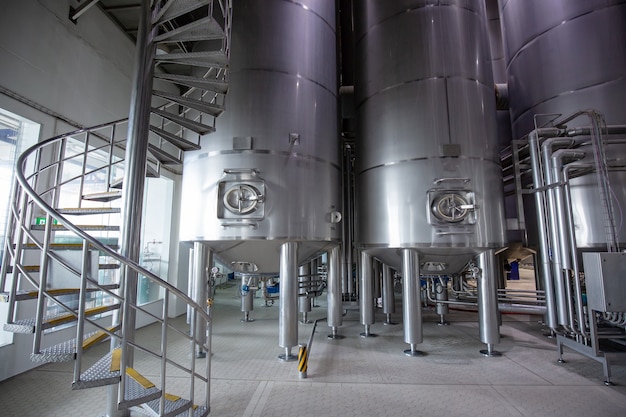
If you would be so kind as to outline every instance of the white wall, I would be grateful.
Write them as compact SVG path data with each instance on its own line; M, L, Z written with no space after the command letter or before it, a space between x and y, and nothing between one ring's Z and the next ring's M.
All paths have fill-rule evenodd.
M87 126L91 126L121 118L127 117L130 101L131 79L134 56L134 44L97 7L93 7L74 24L68 19L70 0L3 0L0 4L0 85L56 112Z
M0 0L0 93L0 107L42 124L42 139L75 129L43 111L43 107L85 126L91 126L127 117L130 100L132 71L135 47L129 38L120 30L96 7L90 9L74 24L68 20L70 4L77 6L68 0ZM32 342L32 335L15 335L14 343L0 348L0 381L34 367L29 358ZM70 338L70 332L61 331L53 336L60 342ZM8 90L28 100L13 98L1 92Z

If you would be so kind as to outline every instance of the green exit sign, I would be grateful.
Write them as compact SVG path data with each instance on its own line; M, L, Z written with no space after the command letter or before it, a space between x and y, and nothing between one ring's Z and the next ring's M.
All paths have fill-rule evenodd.
M46 223L46 217L37 217L35 220L35 225L45 225ZM58 221L55 219L53 219L53 224L58 224Z

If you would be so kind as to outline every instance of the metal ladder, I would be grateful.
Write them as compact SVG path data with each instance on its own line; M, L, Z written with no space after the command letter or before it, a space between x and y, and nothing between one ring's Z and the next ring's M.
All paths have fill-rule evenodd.
M41 142L26 151L19 157L8 222L7 237L0 275L0 301L9 303L6 331L33 334L32 360L39 362L74 362L72 390L117 384L116 407L120 410L132 408L141 413L158 416L206 416L210 409L210 353L201 365L193 352L200 350L210 352L210 339L206 337L211 321L210 304L200 305L174 286L118 252L121 217L120 199L125 167L124 159L129 121L125 119L64 134ZM151 39L146 40L163 50L177 51L153 55L152 60L155 80L173 86L164 91L153 89L146 176L158 176L164 165L174 166L182 164L184 150L199 149L201 136L215 131L215 119L222 113L228 86L228 63L232 9L230 0L168 0L153 2ZM131 293L137 289L124 278L132 274L143 277L158 287L163 301L161 311L156 313L136 303ZM170 300L178 300L190 307L191 330L178 328L168 315ZM160 327L160 340L143 340L134 336L137 315L146 316ZM83 352L105 340L110 340L110 351L92 365L85 358ZM188 376L185 392L169 392L168 375ZM168 351L174 338L188 340L189 350L183 354ZM189 52L197 41L210 40L211 50ZM72 334L69 340L56 344L59 334ZM130 196L141 202L143 195Z

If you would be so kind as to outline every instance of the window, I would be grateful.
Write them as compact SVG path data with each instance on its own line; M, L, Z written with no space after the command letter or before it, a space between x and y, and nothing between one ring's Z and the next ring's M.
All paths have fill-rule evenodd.
M17 158L23 151L37 142L39 135L40 125L17 115L0 108L0 242L2 242L2 246L0 250L0 262L4 256L4 246L10 202L12 194L12 187L15 175L15 166ZM8 304L4 303L0 303L0 346L7 344L12 342L12 333L2 331L2 325L6 322L7 316Z

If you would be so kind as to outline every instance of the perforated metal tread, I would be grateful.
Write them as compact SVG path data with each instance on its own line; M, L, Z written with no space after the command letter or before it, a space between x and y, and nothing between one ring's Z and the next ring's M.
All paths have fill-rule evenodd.
M72 383L72 390L75 390L89 388L115 384L120 381L121 373L120 371L111 371L112 352L110 352L103 357L88 369L80 375L79 380Z
M121 226L114 225L77 225L78 228L85 231L119 231ZM65 226L61 224L52 225L51 229L55 231L62 230L66 230ZM45 230L46 225L32 225L30 230Z
M191 87L197 88L222 94L227 94L229 84L225 81L214 79L208 79L185 75L162 73L154 76L156 78Z
M121 265L117 263L107 263L105 264L99 264L97 268L103 270L108 269L118 269ZM39 272L41 268L40 269L40 265L22 265L22 270L26 272ZM7 270L7 273L12 273L13 271L13 267L14 266L10 265ZM4 295L4 293L8 294L8 292L3 292ZM20 291L17 292L20 293Z
M163 164L182 164L182 160L164 151L153 144L149 144L148 147L149 150L155 158L156 158Z
M121 209L118 207L91 207L89 208L63 208L57 209L58 213L69 215L80 215L103 214L113 214L120 213Z
M169 120L181 126L191 130L199 134L205 134L211 132L211 133L215 132L215 128L211 126L189 119L167 111L156 108L152 108L151 111L156 114ZM195 146L201 147L199 145L194 143L194 147ZM177 137L177 141L181 139ZM155 127L152 125L151 129Z
M6 331L16 333L35 333L36 318L28 318L5 324L3 329ZM42 329L46 329L77 320L77 317L71 314L61 314L45 317L42 325ZM100 314L120 308L119 303L107 306L102 306L91 309L85 311L86 316L90 316Z
M198 144L179 137L172 133L154 126L149 126L149 130L158 135L165 140L180 148L184 150L198 150L201 148Z
M174 401L166 398L164 402L164 410L163 414L159 414L160 397L156 399L148 402L141 407L144 409L148 409L147 411L152 415L167 417L179 416L180 415L184 416L189 415L187 411L192 405L191 401L186 399L180 398Z
M201 52L181 53L173 53L158 55L154 58L157 62L168 63L174 63L184 65L189 65L203 67L214 67L225 68L228 64L228 56L222 51L199 51Z
M193 417L204 417L208 416L210 412L210 408L203 406L195 406L193 410ZM179 414L175 417L188 417L188 412L184 412Z
M81 250L84 244L81 243L51 243L50 246L51 249L60 250ZM32 250L41 249L41 247L34 243L29 243L22 245L22 249L28 250ZM120 246L116 244L109 244L103 241L103 244L116 251Z
M122 198L121 192L117 191L110 191L108 192L104 192L88 194L82 196L83 200L103 202L107 202Z
M26 290L18 290L14 296L15 301L23 301L38 298L38 291L34 290L30 291ZM78 288L63 288L61 289L51 289L47 290L48 294L56 296L72 294L78 294L81 290ZM121 266L118 264L101 264L98 269L117 269ZM4 302L8 302L10 298L10 292L2 292L0 295L0 301ZM118 289L120 284L108 284L106 285L102 285L102 289L111 290ZM100 291L100 288L87 288L86 291L91 292Z
M154 38L154 42L165 42L169 43L174 42L199 41L203 40L222 39L225 37L225 33L216 20L209 16L201 19L196 20L186 25L160 35Z
M160 97L179 104L199 111L210 115L216 117L220 115L224 111L224 107L219 105L191 98L185 97L170 93L158 90L153 90L153 95Z
M123 409L128 408L149 402L156 399L160 398L162 391L155 386L147 388L127 374L126 380L124 400L119 403L118 408Z
M162 8L153 20L153 23L161 24L177 17L195 10L210 3L210 0L169 0Z
M41 352L31 354L31 360L34 362L46 363L57 362L55 363L64 362L70 362L76 358L76 348L77 346L76 339L72 339L61 343L41 350ZM98 330L86 334L83 339L83 346L85 349L108 338L108 336L105 332ZM84 344L91 339L101 335L102 335L97 342L88 346ZM110 331L114 331L113 327Z

